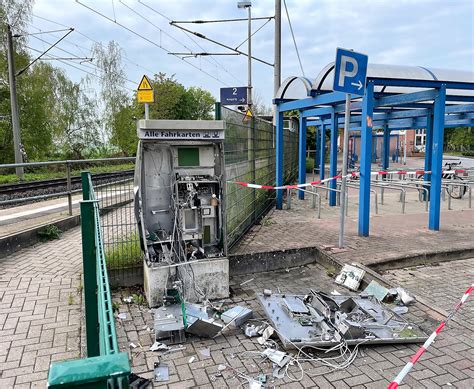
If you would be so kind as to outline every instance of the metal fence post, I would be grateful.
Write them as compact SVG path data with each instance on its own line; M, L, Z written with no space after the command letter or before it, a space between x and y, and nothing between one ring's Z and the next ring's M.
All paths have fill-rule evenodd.
M83 171L82 173L81 171L82 190L83 196L83 200L88 200L90 199L90 195L89 178L90 173L86 171Z
M67 179L67 188L68 204L69 214L71 217L73 213L72 202L72 196L71 189L72 191L71 174L71 165L69 161L66 163Z
M89 200L90 193L89 180L89 172L82 172L83 196L85 200L80 203L81 219L81 228L83 255L84 300L85 310L87 357L100 356L99 339L99 326L97 292L97 255L95 242L96 226L94 207L96 200Z

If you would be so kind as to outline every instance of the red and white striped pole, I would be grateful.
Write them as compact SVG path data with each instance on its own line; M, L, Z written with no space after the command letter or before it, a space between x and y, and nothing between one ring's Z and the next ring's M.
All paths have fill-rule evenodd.
M392 382L389 384L388 389L396 389L401 382L404 378L410 371L419 359L433 342L439 333L452 318L462 306L466 301L470 294L470 293L474 291L474 284L472 284L467 290L464 294L461 299L447 318L442 322L440 324L410 360L404 367Z

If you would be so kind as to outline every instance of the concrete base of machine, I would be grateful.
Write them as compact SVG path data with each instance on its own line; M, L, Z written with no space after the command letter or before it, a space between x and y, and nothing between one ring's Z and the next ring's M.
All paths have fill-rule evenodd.
M207 259L192 261L180 264L167 265L155 264L149 266L144 262L144 290L150 308L160 306L162 302L164 291L172 286L172 281L176 279L176 275L180 275L179 279L184 279L185 300L189 302L198 302L202 300L203 296L199 295L193 285L204 293L206 299L216 299L227 298L229 295L229 263L228 258L221 258L217 259Z

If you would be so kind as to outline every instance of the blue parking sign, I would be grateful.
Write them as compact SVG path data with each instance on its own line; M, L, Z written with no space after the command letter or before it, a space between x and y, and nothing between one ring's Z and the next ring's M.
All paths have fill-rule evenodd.
M333 90L362 96L364 94L368 60L368 56L367 55L344 49L338 48L336 54L334 77Z

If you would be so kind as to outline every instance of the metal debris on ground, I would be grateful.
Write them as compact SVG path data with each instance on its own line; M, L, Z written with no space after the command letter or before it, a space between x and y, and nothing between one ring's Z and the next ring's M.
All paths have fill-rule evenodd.
M235 306L227 310L221 314L221 318L226 325L232 322L235 327L239 327L249 320L253 315L253 311L245 307L239 306Z
M380 302L384 301L384 300L388 293L388 289L379 284L376 280L372 280L366 288L365 287L364 293L368 295L373 296Z
M364 270L352 265L345 264L342 269L339 275L336 277L335 282L352 290L357 291L364 276L366 272Z
M324 293L311 290L310 295L287 295L276 294L269 296L256 294L272 326L264 331L274 330L282 342L285 349L313 346L334 346L343 343L347 344L372 343L409 343L422 342L427 339L427 335L414 324L409 323L374 298L365 294L352 296L336 295L328 295ZM268 339L270 335L257 339L261 345L260 339ZM405 330L409 327L413 328L409 331Z
M172 295L167 295L163 306L154 310L155 318L155 328L156 340L162 340L169 344L184 343L187 333L201 337L213 338L223 331L226 327L232 324L239 327L252 317L253 311L247 308L240 306L235 306L226 310L222 309L222 304L215 305L208 301L202 304L195 304L182 301L179 292Z
M161 362L156 362L154 365L154 373L155 381L160 382L165 382L169 380L169 369L168 365Z

